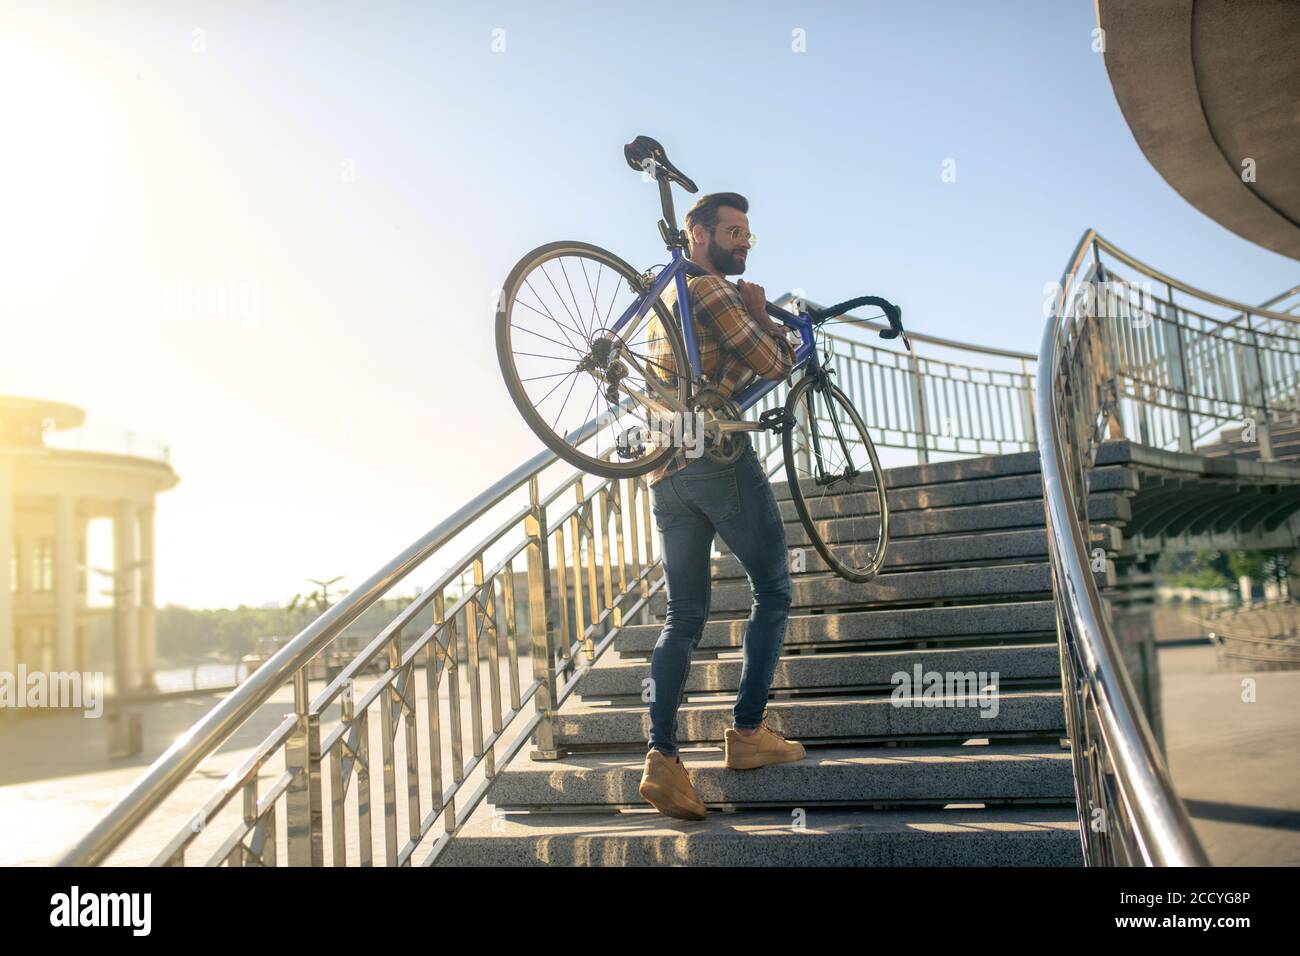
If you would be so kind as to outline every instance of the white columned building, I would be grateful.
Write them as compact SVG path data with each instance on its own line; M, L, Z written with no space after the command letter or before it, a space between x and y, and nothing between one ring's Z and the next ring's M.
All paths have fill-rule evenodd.
M25 397L0 396L0 574L0 672L34 671L107 671L128 690L152 688L156 664L155 559L155 496L179 483L164 446L124 433L91 433L82 428L85 413L75 406ZM112 525L113 568L90 568L86 537L90 521L108 518ZM98 622L111 622L112 647L96 656L89 644ZM112 595L112 605L91 600L107 592Z

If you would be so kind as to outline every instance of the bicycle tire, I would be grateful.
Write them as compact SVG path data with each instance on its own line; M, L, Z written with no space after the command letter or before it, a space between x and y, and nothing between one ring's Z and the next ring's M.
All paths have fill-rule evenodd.
M882 567L888 543L889 519L886 479L867 428L849 398L829 380L820 386L817 377L804 377L792 388L786 403L786 413L800 423L787 428L782 437L787 479L795 508L813 546L830 568L848 580L863 584L873 579ZM795 441L804 421L812 422L807 445L817 447L823 443L846 452L842 427L836 435L832 421L829 435L818 429L819 419L811 398L814 393L830 400L845 412L845 424L851 424L857 433L855 438L863 447L870 462L874 480L867 486L865 480L856 487L836 492L835 517L824 517L826 525L862 517L862 527L869 528L873 503L879 517L876 542L867 560L848 563L844 557L853 552L848 549L867 547L866 543L853 540L855 532L849 531L845 542L829 541L813 515L804 486L814 477L809 473L801 473L797 465ZM810 415L805 419L798 418L799 406L802 401L808 402ZM819 498L824 499L830 492L829 487ZM821 455L824 462L829 457L824 451ZM850 465L855 458L848 454Z
M539 410L525 385L516 357L514 346L516 327L512 321L517 302L537 313L536 307L518 300L525 285L540 299L528 281L538 268L555 289L550 274L541 268L547 263L567 257L590 261L615 273L616 282L626 285L629 305L633 298L630 282L640 282L640 275L628 263L606 249L580 241L557 241L537 247L519 260L510 273L498 301L495 332L499 364L513 402L532 431L564 461L585 472L608 478L630 478L647 474L667 462L676 450L672 444L629 461L608 460L600 456L599 437L607 426L597 430L595 456L580 451L577 445L564 437L575 432L576 428L559 431ZM689 364L679 328L660 297L652 305L672 354L675 369L687 371L676 375L675 396L689 407L690 381ZM574 360L582 354L573 337L585 339L583 345L589 350L594 337L588 334L603 326L588 327L582 318L575 319L571 311L568 316L572 323L559 332L566 342L551 339L555 344L572 346ZM609 411L608 404L591 374L579 372L570 390L583 378L597 387L598 411ZM633 346L636 335L649 325L649 312L629 335L619 334L625 343ZM572 294L572 283L566 270L564 280ZM620 426L616 419L610 433L615 434ZM564 304L562 294L556 289L557 300ZM576 309L580 296L573 295L573 303ZM542 356L563 362L563 357ZM598 276L596 292L602 285Z

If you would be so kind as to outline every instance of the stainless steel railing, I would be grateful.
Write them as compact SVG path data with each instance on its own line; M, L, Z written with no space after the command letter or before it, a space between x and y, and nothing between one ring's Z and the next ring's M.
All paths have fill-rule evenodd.
M1032 450L1036 445L1032 409L1036 356L1030 353L972 345L908 330L910 339L946 353L948 357L901 352L896 345L877 345L871 337L850 339L838 334L830 334L831 366L838 375L837 384L851 397L878 446L913 450L919 463L929 462L931 451L959 455L990 455ZM848 316L838 322L873 332L889 324Z
M1071 742L1083 854L1088 865L1208 865L1209 861L1178 796L1129 678L1093 575L1088 534L1087 497L1089 474L1102 439L1125 435L1124 425L1137 420L1142 443L1191 452L1198 436L1229 421L1255 422L1262 451L1268 455L1268 426L1294 399L1283 382L1293 375L1300 337L1296 317L1239 304L1195 289L1141 264L1089 230L1081 239L1063 275L1054 315L1045 329L1040 355L1041 382L1035 405L1056 606L1067 731ZM1165 296L1119 283L1110 257L1164 288ZM1216 307L1238 313L1240 321L1219 320L1208 313Z
M289 865L319 865L328 863L374 862L373 838L378 831L387 865L410 864L417 848L430 837L432 857L458 825L458 800L468 813L480 800L503 764L533 735L541 752L554 750L551 716L578 676L577 657L585 653L589 663L625 617L637 614L658 584L649 579L655 565L645 479L610 480L585 493L582 474L573 473L544 498L539 488L543 471L558 459L548 451L521 465L427 533L309 625L161 755L100 822L58 861L63 865L99 865L282 687L293 683L293 711L227 776L153 859L156 864L183 864L190 849L205 843L208 863L275 865L283 848ZM435 579L314 698L309 695L308 665L357 618L415 570L521 488L528 501ZM527 566L526 625L520 625L514 591L516 562ZM529 639L531 681L521 687L517 647L523 634ZM228 807L238 805L240 818L217 840L212 822ZM448 606L447 588L468 570L475 585ZM403 633L422 612L431 609L433 625L407 641ZM371 810L371 774L382 777L382 806ZM367 684L362 676L373 661L386 657L387 667ZM484 727L483 669L486 664L491 727ZM467 717L474 756L466 762L463 747ZM502 678L509 683L509 711L503 713ZM578 434L590 436L604 422L599 417ZM498 655L503 644L510 663L504 675ZM504 733L511 727L521 732L507 747ZM478 789L465 793L476 771L481 771ZM423 695L416 686L416 669L424 670ZM566 510L559 500L568 492L575 500ZM444 768L444 743L449 743L450 768Z
M156 760L105 816L58 861L66 866L104 864L160 808L184 801L186 824L159 845L146 847L154 864L319 865L430 863L487 794L498 772L531 739L539 756L555 754L554 713L624 624L640 615L661 583L645 478L599 482L573 471L544 495L540 484L558 460L549 450L522 464L416 541L299 633ZM852 332L886 327L868 317L845 316L824 337L842 388L850 393L880 446L910 449L924 462L931 450L981 453L1032 448L1030 355L912 334L912 341L974 358L975 364L878 348ZM403 579L435 567L443 570L333 678L312 694L308 666ZM284 686L292 685L291 708L214 789L205 789L200 772L232 736L276 703ZM447 561L450 550L523 492L527 499L469 548ZM753 436L770 474L781 467L781 445L769 432ZM786 400L788 385L770 392L749 417ZM998 360L1012 364L1010 371L987 367ZM458 591L454 584L467 576L474 584ZM601 418L580 432L594 435Z
M388 863L431 862L487 794L498 772L531 738L540 757L555 753L554 714L624 623L637 619L661 583L644 478L600 482L572 472L543 494L557 459L547 451L521 465L431 530L314 621L157 759L99 823L59 860L65 864L102 864L162 806L184 801L188 825L148 848L155 863L304 864ZM1149 443L1186 449L1214 428L1250 418L1265 429L1293 407L1295 316L1209 296L1149 269L1089 231L1068 266L1040 356L968 345L912 332L911 339L953 356L905 354L838 331L825 337L842 388L851 396L880 446L909 449L923 462L932 451L989 455L1041 446L1066 703L1086 857L1090 863L1205 863L1134 697L1088 568L1086 496L1088 470L1111 417L1117 432L1133 421ZM412 573L436 567L441 571L342 671L312 696L308 668L346 629ZM277 701L283 687L292 685L291 709L211 791L198 774L232 736ZM780 443L758 432L755 445L773 472L780 467ZM837 325L877 330L883 324L847 315ZM785 386L771 392L751 415L785 401ZM1116 262L1140 276L1136 305L1132 285L1125 286ZM1051 386L1034 395L1035 362ZM1164 297L1145 296L1141 283L1164 285ZM468 533L481 535L467 551L459 543ZM1215 320L1214 307L1234 313Z

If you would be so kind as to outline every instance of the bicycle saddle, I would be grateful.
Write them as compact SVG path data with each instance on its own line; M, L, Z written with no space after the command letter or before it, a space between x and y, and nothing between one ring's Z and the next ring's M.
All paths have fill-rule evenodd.
M696 184L669 161L663 146L653 139L642 134L624 146L625 157L630 167L638 171L645 171L644 161L651 158L658 169L662 169L668 179L676 182L690 194L698 191Z

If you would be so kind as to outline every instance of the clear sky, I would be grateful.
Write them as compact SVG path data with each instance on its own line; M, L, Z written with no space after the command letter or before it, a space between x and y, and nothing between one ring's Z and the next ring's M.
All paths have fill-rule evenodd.
M0 391L80 404L90 425L134 429L169 443L181 484L158 499L157 601L212 607L286 600L311 577L345 576L352 587L471 496L542 448L512 407L495 361L493 294L522 254L551 239L583 239L607 247L640 267L663 261L656 191L625 165L620 147L639 133L654 136L703 190L746 194L757 243L746 273L773 297L797 287L819 302L877 293L902 303L912 330L1036 353L1045 294L1087 226L1164 271L1226 296L1259 302L1299 280L1300 264L1250 245L1188 206L1145 161L1122 119L1093 40L1092 0L1013 2L307 3L6 3L0 6L0 322ZM947 159L955 160L955 182L940 178Z

